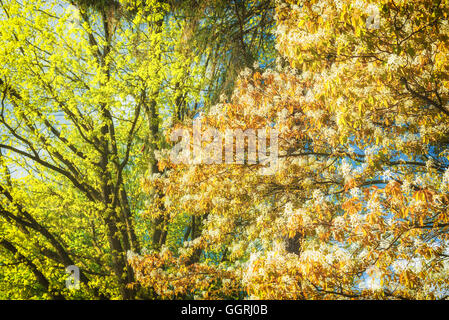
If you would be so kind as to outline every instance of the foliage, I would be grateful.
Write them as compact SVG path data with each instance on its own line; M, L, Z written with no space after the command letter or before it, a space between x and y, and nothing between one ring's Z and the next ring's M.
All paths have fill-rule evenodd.
M215 105L203 119L203 124L224 131L228 128L262 128L274 125L279 131L279 166L269 175L261 175L261 165L198 164L188 165L159 161L167 172L147 180L144 185L149 193L159 190L166 205L162 212L155 206L149 206L149 215L165 215L170 221L187 212L192 221L201 219L201 233L190 237L177 251L177 265L202 252L201 257L193 260L197 266L207 266L235 272L234 285L242 287L248 297L268 299L339 299L343 298L444 299L448 293L448 252L449 160L447 151L448 133L448 87L449 3L445 1L385 1L369 2L349 1L278 1L276 9L276 47L281 55L277 68L259 72L248 70L241 74L231 99ZM150 274L154 264L145 264L145 257L134 257L136 270ZM366 22L376 7L380 17L379 28L371 28ZM158 287L160 293L184 289ZM152 284L151 280L144 278L141 283Z
M0 94L0 298L15 299L444 299L448 297L449 129L449 1L441 0L395 1L388 0L228 1L216 0L22 1L0 1ZM180 128L192 135L192 120L201 121L204 129L215 128L225 136L228 130L274 129L278 134L278 158L275 166L267 167L261 163L175 163L168 158L174 145L170 135ZM81 290L66 289L66 267L72 265L80 267ZM201 147L211 146L210 138L201 140ZM244 153L250 154L249 138Z
M130 1L17 1L1 1L0 40L1 88L0 139L0 275L1 298L24 299L111 299L154 298L153 291L134 285L135 276L126 256L128 251L140 252L144 247L157 247L164 238L159 221L146 221L142 216L146 200L140 188L140 178L158 168L155 152L166 145L162 138L162 131L173 123L207 106L223 80L222 59L235 55L233 48L222 49L216 46L199 51L196 39L201 37L189 20L178 15L188 14L187 9L175 1ZM76 264L80 269L81 291L65 289L65 267ZM204 2L210 11L219 6L218 2ZM220 66L211 73L211 65ZM243 37L246 32L242 29L238 36ZM255 37L262 31L252 30Z

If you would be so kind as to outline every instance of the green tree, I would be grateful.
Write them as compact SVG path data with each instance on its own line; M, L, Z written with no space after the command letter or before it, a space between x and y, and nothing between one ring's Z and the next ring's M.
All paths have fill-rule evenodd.
M167 147L163 138L164 130L176 122L188 119L229 91L239 70L252 65L261 53L270 60L272 37L269 33L272 19L271 1L186 1L87 1L19 1L0 1L0 62L2 69L0 76L1 105L0 120L0 276L1 298L65 298L130 299L138 297L152 298L154 291L133 286L135 275L127 260L127 252L139 253L145 248L158 248L169 239L172 243L189 223L192 236L198 234L201 221L170 221L160 217L150 221L144 218L145 199L140 188L140 180L143 175L164 174L158 162L158 151ZM76 264L80 269L81 291L71 291L65 288L65 267ZM164 195L156 194L145 200L160 203Z
M78 265L81 269L81 281L91 297L106 298L132 298L137 293L127 285L133 281L134 275L126 260L127 250L140 251L141 245L136 232L135 217L138 208L133 207L129 191L141 172L135 169L136 164L142 165L140 141L144 140L151 128L145 125L145 114L151 123L159 121L155 107L161 108L162 102L157 92L168 72L164 69L163 56L179 33L180 27L164 19L168 5L148 0L144 6L136 6L133 1L115 2L103 2L101 6L92 6L90 2L2 1L2 19L0 28L2 48L1 56L2 72L0 83L2 93L1 128L2 171L1 184L1 242L6 259L24 261L20 266L22 272L24 267L35 274L44 292L54 296L53 292L62 290L65 266ZM15 284L9 279L14 270L10 270L2 280L9 283L12 291ZM36 291L31 289L11 296L29 296Z

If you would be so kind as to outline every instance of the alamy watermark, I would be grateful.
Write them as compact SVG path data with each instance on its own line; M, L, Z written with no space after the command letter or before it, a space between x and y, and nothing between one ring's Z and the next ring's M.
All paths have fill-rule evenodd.
M263 167L260 173L265 175L272 174L276 171L278 160L278 130L271 127L255 129L227 129L223 132L207 126L203 127L201 122L202 118L193 119L192 135L190 130L186 128L179 128L172 131L170 138L171 142L177 142L171 151L170 155L170 159L173 163L194 164L261 164Z
M375 5L371 5L367 8L369 15L366 21L366 28L369 29L379 29L380 27L380 15L379 8Z
M71 265L66 267L66 271L69 275L66 279L66 287L71 290L78 290L80 287L80 271L78 266L74 265Z

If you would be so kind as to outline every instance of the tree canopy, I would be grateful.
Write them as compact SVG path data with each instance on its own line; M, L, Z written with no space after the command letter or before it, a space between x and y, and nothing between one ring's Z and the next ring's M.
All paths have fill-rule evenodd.
M212 0L164 1L153 0L87 1L7 1L0 1L0 88L2 102L0 116L0 298L18 299L446 299L449 295L449 103L449 1L440 0L398 1L387 0L231 1ZM193 137L193 155L207 161L173 162L174 131ZM232 163L220 155L230 131L248 134L239 147L236 135L235 152L242 151L246 160ZM80 270L80 290L65 287L66 267L76 265ZM263 130L277 133L252 150L250 133ZM268 167L260 161L262 153L277 146L276 160ZM212 154L195 154L197 146L204 149L219 141ZM193 123L201 123L198 141ZM259 161L250 161L252 151L257 151Z

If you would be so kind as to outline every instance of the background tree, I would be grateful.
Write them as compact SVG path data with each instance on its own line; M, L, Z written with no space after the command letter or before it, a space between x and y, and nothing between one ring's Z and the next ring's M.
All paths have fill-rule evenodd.
M237 58L236 48L246 57L261 52L256 45L245 45L245 51L238 46L251 42L268 51L264 44L269 40L270 16L268 2L239 2L226 6L224 2L202 2L194 11L184 3L175 1L75 1L4 1L0 2L2 19L0 27L2 72L0 78L2 97L0 120L1 141L0 212L1 217L0 236L2 298L118 298L153 297L153 291L131 286L134 281L134 273L127 262L126 252L141 252L142 248L156 248L165 243L169 221L143 219L144 201L158 202L162 195L155 195L148 200L141 196L140 179L145 174L159 173L157 151L166 146L162 133L172 123L194 115L200 109L207 108L224 87L229 88L232 78L224 73L229 62ZM81 291L70 291L64 288L66 275L64 270L67 265L78 265L81 270ZM210 25L218 15L224 21L219 25ZM211 31L216 34L214 42L204 36ZM233 35L222 35L228 25ZM223 48L217 35L227 40ZM258 9L253 12L247 10L256 4ZM231 45L236 36L240 45ZM227 18L228 12L234 12L233 17ZM183 225L181 220L175 227Z

